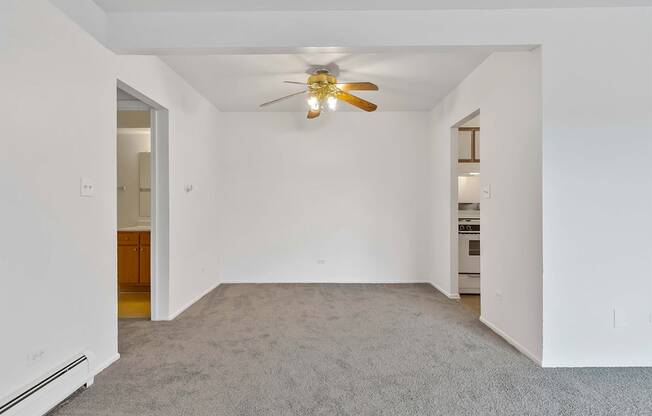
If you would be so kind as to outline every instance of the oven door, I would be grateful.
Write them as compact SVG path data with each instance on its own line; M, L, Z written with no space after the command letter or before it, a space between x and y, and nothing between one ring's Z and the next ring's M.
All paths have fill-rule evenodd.
M466 274L480 274L480 234L472 232L465 232L463 233L459 233L459 273Z

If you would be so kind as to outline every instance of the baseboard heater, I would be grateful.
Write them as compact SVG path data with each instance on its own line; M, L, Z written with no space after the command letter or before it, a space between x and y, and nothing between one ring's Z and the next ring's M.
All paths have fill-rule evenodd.
M45 414L81 387L85 385L91 385L93 379L90 373L90 368L89 361L86 355L82 355L62 367L11 398L0 406L0 415L5 416L36 416Z

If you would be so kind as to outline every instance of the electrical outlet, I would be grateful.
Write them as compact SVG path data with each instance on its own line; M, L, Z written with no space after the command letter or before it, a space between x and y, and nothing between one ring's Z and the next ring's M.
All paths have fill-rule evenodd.
M502 303L503 295L502 291L498 290L496 290L495 293L495 295L498 301Z
M95 187L94 183L95 182L90 179L86 178L81 178L80 183L80 196L83 197L93 197L95 193Z
M28 361L32 362L37 361L44 357L46 352L45 350L41 349L33 351L29 353L27 357Z

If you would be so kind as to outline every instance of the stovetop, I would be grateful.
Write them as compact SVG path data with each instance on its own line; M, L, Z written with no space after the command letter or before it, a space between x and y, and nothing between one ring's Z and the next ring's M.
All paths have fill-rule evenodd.
M480 233L480 218L466 218L460 217L458 223L458 231L461 233Z

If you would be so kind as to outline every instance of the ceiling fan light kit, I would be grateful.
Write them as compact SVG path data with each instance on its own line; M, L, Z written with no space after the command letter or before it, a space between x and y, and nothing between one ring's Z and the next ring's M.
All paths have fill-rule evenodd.
M336 111L339 99L368 112L376 111L377 105L350 94L346 91L357 90L377 91L378 87L374 84L369 82L343 83L338 83L335 76L325 69L319 69L309 76L306 83L302 83L291 81L285 83L306 85L306 89L302 91L262 104L261 107L273 104L295 96L307 93L308 119L318 118L323 110Z

